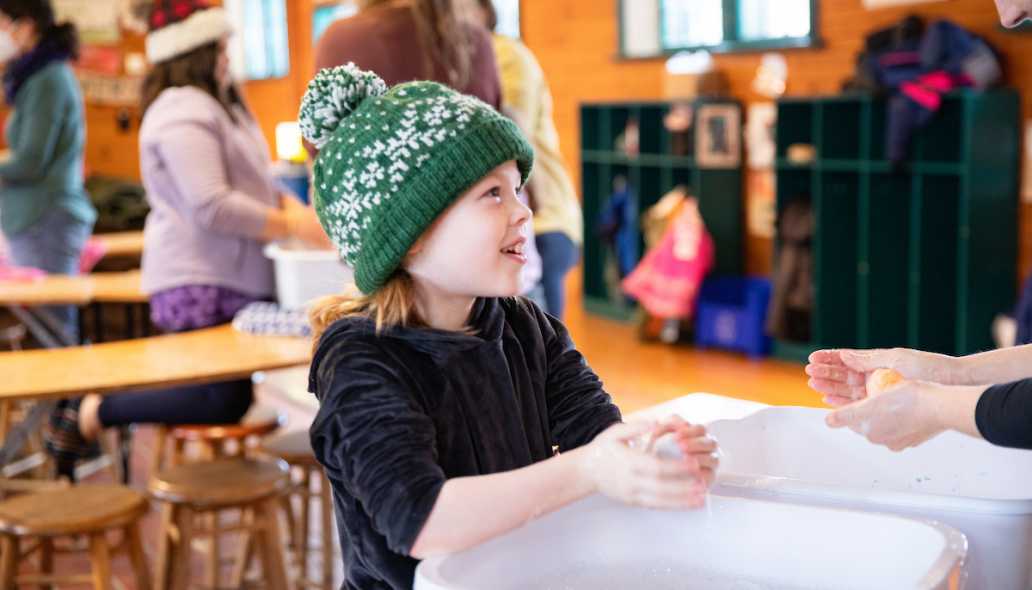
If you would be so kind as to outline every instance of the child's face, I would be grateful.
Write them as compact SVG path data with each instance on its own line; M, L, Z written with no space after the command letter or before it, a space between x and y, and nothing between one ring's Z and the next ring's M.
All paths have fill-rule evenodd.
M417 282L453 296L485 297L508 297L520 294L522 270L528 259L523 253L524 245L529 239L531 212L517 197L521 176L515 162L511 161L496 168L465 193L440 216L415 245L404 267Z
M995 0L999 13L1001 23L1006 27L1010 28L1015 27L1023 22L1032 16L1032 0Z

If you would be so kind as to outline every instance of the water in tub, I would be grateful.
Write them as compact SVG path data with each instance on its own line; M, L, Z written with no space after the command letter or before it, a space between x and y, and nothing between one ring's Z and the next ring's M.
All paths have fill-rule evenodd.
M636 567L631 570L618 567L600 569L596 564L582 569L573 569L557 576L551 576L527 587L543 590L623 590L635 588L647 588L651 590L816 590L812 588L797 586L773 585L760 581L743 579L740 575L715 573L711 570L694 570L681 568L668 564L655 564L651 566Z

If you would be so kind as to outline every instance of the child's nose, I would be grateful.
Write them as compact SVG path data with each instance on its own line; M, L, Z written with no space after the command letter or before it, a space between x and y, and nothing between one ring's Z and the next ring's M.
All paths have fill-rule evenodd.
M513 225L521 225L527 222L532 218L533 214L532 210L518 197L511 200L513 204L512 207L511 216Z

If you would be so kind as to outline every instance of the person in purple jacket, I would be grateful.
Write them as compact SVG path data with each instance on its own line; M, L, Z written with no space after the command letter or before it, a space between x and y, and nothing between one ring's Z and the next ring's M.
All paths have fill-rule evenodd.
M153 69L145 80L142 97L144 116L139 138L142 177L151 209L146 221L141 285L150 298L152 322L166 332L188 331L229 322L237 311L251 302L274 298L272 263L263 255L264 243L293 236L318 245L329 244L312 209L281 193L271 172L271 155L258 125L229 76L225 44L230 28L223 10L192 0L159 2L152 14L145 48ZM95 438L102 428L133 423L231 423L240 420L253 401L250 380L242 380L109 397L87 396L82 401L66 439L68 448ZM60 462L62 449L55 449Z

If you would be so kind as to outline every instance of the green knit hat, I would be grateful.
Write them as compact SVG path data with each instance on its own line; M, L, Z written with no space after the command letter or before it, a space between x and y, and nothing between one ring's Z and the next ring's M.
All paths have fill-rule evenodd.
M343 259L354 268L357 287L366 295L375 292L394 273L415 241L451 203L503 162L516 160L525 184L533 164L533 149L513 122L483 102L434 82L408 82L390 88L377 76L350 64L320 71L310 83L301 105L299 121L303 136L320 151L314 165L315 207L322 226L339 249Z

